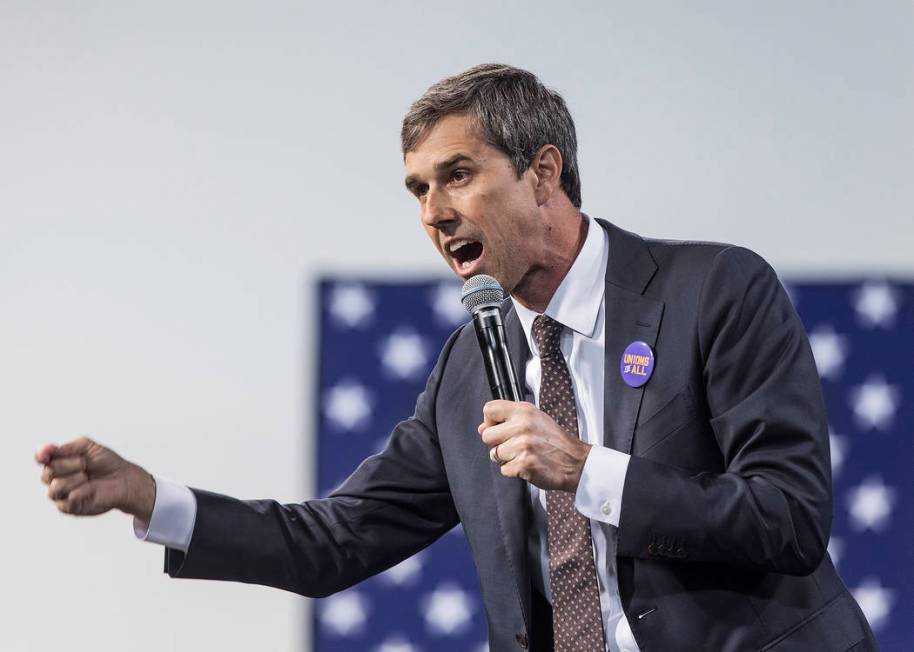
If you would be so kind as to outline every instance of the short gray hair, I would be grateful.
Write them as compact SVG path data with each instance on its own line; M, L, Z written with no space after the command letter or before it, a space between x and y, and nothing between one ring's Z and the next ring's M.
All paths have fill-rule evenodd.
M433 84L412 106L404 118L401 133L401 146L403 155L414 149L441 118L454 114L465 114L473 120L483 139L510 158L519 177L530 165L536 152L545 144L555 145L562 157L561 185L574 207L581 207L580 180L577 161L577 147L574 123L563 99L558 93L545 87L533 73L504 64L482 64Z

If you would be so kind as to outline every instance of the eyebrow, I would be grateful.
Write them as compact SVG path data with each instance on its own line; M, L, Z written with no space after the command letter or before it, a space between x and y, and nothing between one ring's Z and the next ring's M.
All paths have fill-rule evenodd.
M440 172L452 167L458 163L465 161L473 162L472 157L467 154L458 152L447 159L439 162L434 165L435 172ZM405 179L405 187L412 192L419 181L415 176L411 175Z

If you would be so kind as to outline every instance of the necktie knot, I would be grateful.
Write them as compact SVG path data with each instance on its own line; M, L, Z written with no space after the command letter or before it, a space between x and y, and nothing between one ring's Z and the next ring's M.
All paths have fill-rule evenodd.
M560 339L563 327L561 323L543 314L537 316L534 320L532 327L533 336L538 348L540 357L549 357L560 353Z

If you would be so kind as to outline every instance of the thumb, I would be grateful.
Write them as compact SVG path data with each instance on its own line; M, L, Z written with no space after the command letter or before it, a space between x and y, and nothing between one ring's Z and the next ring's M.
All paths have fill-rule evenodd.
M56 453L59 448L57 444L44 444L35 454L35 461L40 464L45 464L49 463Z

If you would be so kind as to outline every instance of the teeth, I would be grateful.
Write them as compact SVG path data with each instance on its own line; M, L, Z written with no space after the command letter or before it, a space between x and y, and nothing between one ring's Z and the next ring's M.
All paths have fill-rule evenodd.
M452 242L448 245L448 251L453 254L458 248L475 241L464 239L459 239L461 240L456 240Z

